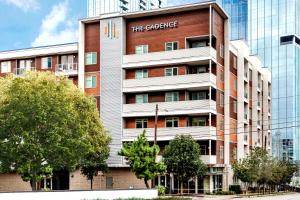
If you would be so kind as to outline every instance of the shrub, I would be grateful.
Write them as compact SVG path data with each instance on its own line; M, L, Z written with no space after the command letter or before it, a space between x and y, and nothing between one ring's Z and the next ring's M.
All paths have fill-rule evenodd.
M241 186L239 185L230 185L229 187L229 191L232 191L236 193L234 194L241 194L242 193Z
M164 196L165 194L166 188L164 186L160 185L158 186L156 186L156 188L158 191L159 196Z

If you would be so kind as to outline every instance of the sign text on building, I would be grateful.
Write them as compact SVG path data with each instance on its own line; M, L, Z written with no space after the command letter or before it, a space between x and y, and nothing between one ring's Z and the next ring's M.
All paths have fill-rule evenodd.
M176 28L178 27L178 23L177 21L173 21L171 22L166 22L154 24L150 24L142 26L136 26L132 27L132 31L135 32L142 32L147 31L160 30L165 29Z

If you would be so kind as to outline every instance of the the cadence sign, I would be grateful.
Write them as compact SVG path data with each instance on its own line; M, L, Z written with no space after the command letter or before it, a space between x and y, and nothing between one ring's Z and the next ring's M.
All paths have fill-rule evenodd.
M178 24L178 22L177 21L173 21L171 22L167 22L154 24L150 24L143 26L136 26L132 27L132 31L135 32L141 32L148 31L159 30L173 28L177 28Z

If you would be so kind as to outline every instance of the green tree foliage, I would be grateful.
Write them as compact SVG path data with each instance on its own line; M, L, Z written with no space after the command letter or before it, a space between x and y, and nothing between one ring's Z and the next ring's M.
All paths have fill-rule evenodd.
M166 146L165 151L163 157L164 157L164 161L167 166L167 173L174 173L178 178L181 184L181 195L183 188L183 182L188 180L197 176L203 176L207 173L207 168L205 164L201 161L200 156L200 147L198 143L194 141L194 139L190 136L181 135L177 135L174 140L170 141L169 145Z
M88 97L69 80L65 77L56 77L53 73L47 72L31 72L20 78L9 76L0 79L0 168L2 172L14 171L21 175L24 181L30 181L33 190L37 190L37 182L44 178L51 175L53 170L73 170L84 162L86 156L91 155L105 159L109 149L108 145L110 137L105 130L100 120L98 111L96 110L95 101L92 97Z
M140 135L138 136L137 140L134 141L130 143L125 144L119 153L120 156L124 156L125 158L128 162L130 166L130 167L135 174L138 179L143 179L147 188L149 188L148 180L150 180L154 178L159 174L165 173L166 167L163 162L156 162L156 158L159 152L160 151L159 146L155 145L151 146L150 145L145 135L145 131Z
M279 185L289 184L295 172L297 172L298 168L297 166L288 162L284 161L280 161L276 159L269 157L267 151L261 148L256 147L252 150L250 154L245 158L233 164L233 168L234 174L237 178L246 184L246 191L248 186L254 183L256 183L263 186L264 192L266 185L275 187Z

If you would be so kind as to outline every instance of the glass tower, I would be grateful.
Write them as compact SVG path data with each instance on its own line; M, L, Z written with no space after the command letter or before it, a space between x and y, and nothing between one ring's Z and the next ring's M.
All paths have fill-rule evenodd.
M300 120L300 51L299 47L300 41L299 37L300 29L300 0L249 0L249 43L252 54L258 55L264 63L264 66L269 68L272 73L272 113L273 155L281 159L288 160L300 163Z
M87 16L89 17L93 17L98 16L102 14L118 12L130 12L147 10L164 7L167 3L167 0L87 0Z

